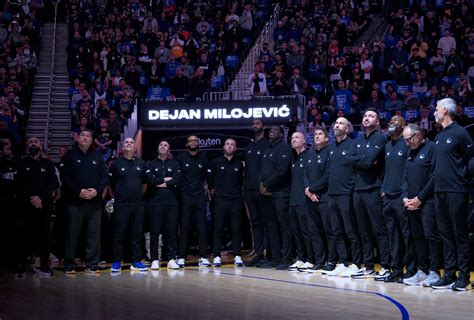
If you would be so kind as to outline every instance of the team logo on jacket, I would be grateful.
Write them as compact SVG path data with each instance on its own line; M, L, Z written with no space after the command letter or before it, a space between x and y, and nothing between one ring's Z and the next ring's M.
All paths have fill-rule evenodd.
M370 146L370 144L368 144L367 143L366 148L369 148Z
M46 169L45 168L41 168L41 172L46 172Z
M28 166L26 169L25 167L26 171L30 171L30 168Z
M81 160L79 159L78 158L77 163L81 163Z
M248 150L248 154L252 153L251 152L251 150Z
M259 149L257 152L257 155L260 155L261 153L261 151Z
M91 162L95 165L97 165L97 161L95 160L94 160Z
M398 156L402 156L403 155L403 151L399 151L398 154Z
M342 155L346 155L348 153L346 151L342 151ZM334 151L331 151L331 155L333 152Z
M158 170L158 168L155 168L155 172L159 171Z
M308 164L311 163L311 159L310 158L307 162Z
M387 158L390 154L390 152L387 152L386 155Z
M322 163L322 159L318 159L318 163Z
M221 166L221 170L224 170L224 166Z
M335 152L333 151L331 151L330 154L331 155ZM345 155L344 150L342 154L344 155L344 153Z
M198 166L200 168L202 168L203 167L201 163L199 163Z
M169 167L168 170L170 173L172 170L172 168Z
M137 168L136 166L137 171L141 171L141 168L137 166Z
M235 167L234 170L236 172L240 171L239 170L238 167Z
M189 167L189 164L187 163L184 165L187 167Z
M361 145L359 144L357 144L357 148L360 148Z
M424 157L424 154L421 154L419 157L419 159L424 159L425 155Z
M125 168L121 168L121 171L125 171Z
M451 144L452 141L451 138L448 138L446 141L447 144Z

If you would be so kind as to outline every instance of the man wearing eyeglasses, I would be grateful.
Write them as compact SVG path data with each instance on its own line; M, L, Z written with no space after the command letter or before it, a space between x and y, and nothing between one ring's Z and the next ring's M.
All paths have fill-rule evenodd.
M437 289L451 289L455 291L465 291L469 289L470 285L468 220L468 189L469 177L468 164L473 155L472 140L468 132L453 120L456 114L456 102L448 97L438 101L434 115L437 122L444 128L436 137L434 174L435 212L440 234L444 247L445 273L443 277L430 287ZM460 272L459 278L455 277L457 267Z
M434 148L435 144L425 138L419 125L415 124L408 124L403 131L403 140L409 147L408 155L402 182L402 193L403 205L405 206L411 234L415 251L415 259L418 270L412 277L403 279L404 284L412 286L420 286L428 287L439 280L440 258L440 240L436 223L434 206L433 191Z

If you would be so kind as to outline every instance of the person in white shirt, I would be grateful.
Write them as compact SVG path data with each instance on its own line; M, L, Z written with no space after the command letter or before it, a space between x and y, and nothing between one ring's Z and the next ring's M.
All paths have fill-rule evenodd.
M445 56L449 55L451 49L456 49L456 41L454 37L452 37L449 30L445 30L444 32L444 36L439 39L438 44L438 48L441 48L442 50L443 55Z

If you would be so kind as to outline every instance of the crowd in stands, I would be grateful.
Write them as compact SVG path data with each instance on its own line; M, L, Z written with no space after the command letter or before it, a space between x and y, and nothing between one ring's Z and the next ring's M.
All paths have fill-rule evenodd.
M385 33L374 37L371 43L357 42L358 36L370 26L373 8L363 2L346 0L338 4L325 2L308 5L288 6L282 15L274 34L273 48L267 43L262 46L259 62L255 66L255 71L247 81L253 96L270 95L277 96L298 94L305 96L307 103L307 120L310 129L319 125L330 126L338 116L345 116L354 124L360 123L362 110L369 106L377 109L387 121L393 115L398 114L410 121L422 121L427 130L435 130L433 115L437 100L448 97L457 101L460 124L465 126L471 122L471 118L464 115L465 108L474 106L474 96L472 88L474 84L474 32L472 20L472 8L463 0L452 4L413 6L393 11L385 19L389 24Z
M43 24L44 5L42 1L26 1L21 3L13 1L1 1L0 6L0 139L3 143L11 145L13 151L17 154L24 142L27 118L38 60Z
M104 127L109 133L96 140L96 144L102 149L105 157L110 153L110 143L116 141L121 129L132 112L134 97L139 96L145 98L154 92L163 98L184 98L192 100L202 99L204 93L223 89L226 77L232 76L252 40L256 35L270 9L265 3L229 2L212 1L202 2L166 1L152 6L146 1L131 0L127 1L70 1L66 7L70 32L67 65L71 82L70 93L73 131L77 133L83 125L104 132Z

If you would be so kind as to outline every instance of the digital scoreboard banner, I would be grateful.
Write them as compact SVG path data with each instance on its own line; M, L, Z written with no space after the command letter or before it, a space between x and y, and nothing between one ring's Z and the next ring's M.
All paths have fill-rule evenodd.
M224 127L230 125L244 125L249 126L253 118L263 118L267 124L280 124L288 122L292 114L297 114L298 100L251 100L249 101L230 101L208 102L199 102L189 103L185 102L169 103L149 102L143 103L140 109L140 123L143 128L151 129L155 128L160 129L166 128L187 126L208 128L217 127Z

